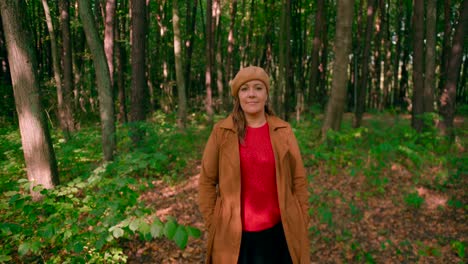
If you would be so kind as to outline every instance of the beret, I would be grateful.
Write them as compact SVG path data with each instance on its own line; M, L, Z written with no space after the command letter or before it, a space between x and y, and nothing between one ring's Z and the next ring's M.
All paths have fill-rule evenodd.
M240 86L247 82L254 80L258 80L263 82L265 85L268 93L270 86L270 79L268 75L263 68L255 66L250 66L248 67L242 68L236 75L233 80L232 79L230 83L231 87L231 93L233 97L236 97L238 93Z

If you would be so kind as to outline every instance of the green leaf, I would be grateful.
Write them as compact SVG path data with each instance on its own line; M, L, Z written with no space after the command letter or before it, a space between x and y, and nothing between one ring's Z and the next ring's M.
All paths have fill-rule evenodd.
M172 239L174 236L176 232L178 224L172 220L167 222L166 223L164 227L164 233L167 238Z
M140 225L138 229L143 235L149 234L150 233L150 229L151 229L150 225L144 221L141 221Z
M11 260L12 258L10 256L4 255L0 255L0 262L7 262Z
M150 231L153 238L157 238L161 236L162 235L164 226L162 222L158 219L157 219L152 223Z
M140 219L136 219L132 220L132 221L129 226L130 230L134 232L139 228L141 221Z
M188 235L193 237L195 238L199 238L201 235L201 231L197 228L189 226L187 226L186 229L188 233Z
M113 236L116 238L122 237L124 233L124 230L122 228L118 227L117 227L115 228L114 228L112 232L113 232Z
M82 243L78 242L76 242L73 247L74 252L78 253L82 252L84 247Z
M188 239L188 234L184 226L180 225L178 226L173 239L179 248L184 249L186 246Z
M29 252L31 247L30 242L25 242L21 244L20 244L18 248L18 253L21 255L19 256L23 256L25 255Z

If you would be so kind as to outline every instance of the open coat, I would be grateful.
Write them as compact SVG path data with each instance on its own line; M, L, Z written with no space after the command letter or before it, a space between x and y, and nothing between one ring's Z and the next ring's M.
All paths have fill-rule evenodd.
M239 256L242 232L241 213L241 179L238 135L231 115L215 125L207 142L203 156L199 184L199 207L204 219L208 233L206 263L221 264L236 264ZM310 263L310 251L308 235L308 195L306 175L297 141L291 128L288 123L274 116L267 116L271 141L275 158L277 189L282 222L289 251L294 264L301 264Z

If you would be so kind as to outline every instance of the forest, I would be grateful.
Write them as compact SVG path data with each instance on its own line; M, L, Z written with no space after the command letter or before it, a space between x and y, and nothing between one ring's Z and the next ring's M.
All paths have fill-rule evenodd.
M252 65L263 67L271 78L270 99L276 115L290 123L297 138L308 177L310 223L309 228L311 263L466 263L468 259L468 156L468 124L468 0L229 0L129 0L0 0L0 263L204 263L207 231L197 205L197 187L203 150L213 125L231 112L233 105L229 83L241 68Z

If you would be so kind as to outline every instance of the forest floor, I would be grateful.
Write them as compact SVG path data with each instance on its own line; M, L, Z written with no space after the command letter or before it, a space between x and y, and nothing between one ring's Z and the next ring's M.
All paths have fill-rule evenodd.
M311 263L463 263L467 260L468 224L466 211L468 202L468 174L462 173L460 182L437 189L423 181L416 183L411 179L413 175L399 164L393 164L385 173L389 182L382 187L381 193L366 189L365 176L334 175L320 171L310 180L310 191L313 199L325 201L329 209L315 204L316 212L323 209L328 210L330 217L328 223L324 223L317 215L312 214L310 223ZM197 239L190 238L186 249L180 250L173 241L163 239L150 241L130 240L125 242L125 252L129 257L127 263L203 263L205 252L205 244L206 234L201 215L197 206L197 189L199 165L200 161L194 161L187 169L185 179L172 185L163 181L155 181L153 190L144 194L141 198L155 208L155 214L164 220L167 216L175 216L179 223L196 227L202 230L203 236ZM424 198L424 202L420 208L409 207L407 197L408 190L416 190L419 197ZM442 168L434 165L433 174L437 175ZM463 206L453 206L453 201L459 202ZM466 155L466 150L461 150L461 155ZM425 179L433 178L430 174Z

